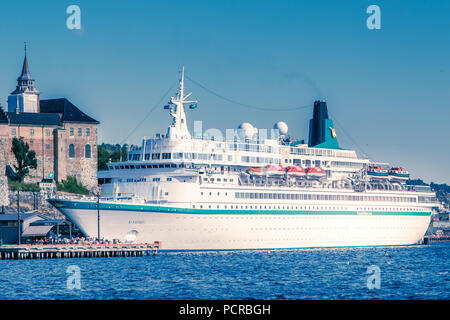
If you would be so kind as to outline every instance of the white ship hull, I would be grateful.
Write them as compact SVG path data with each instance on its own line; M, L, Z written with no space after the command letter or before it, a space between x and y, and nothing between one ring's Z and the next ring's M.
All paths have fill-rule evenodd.
M250 211L245 213L225 212L219 209L216 213L211 210L195 210L153 205L121 205L126 210L115 210L114 206L102 203L100 213L100 238L111 240L116 239L139 243L161 241L163 250L219 250L330 247L408 245L418 243L422 238L430 222L430 212L345 212L341 211L327 212L322 211L312 212L294 210L261 214ZM75 202L52 200L63 214L76 224L87 236L96 238L98 233L97 212L93 201L88 209L82 202Z

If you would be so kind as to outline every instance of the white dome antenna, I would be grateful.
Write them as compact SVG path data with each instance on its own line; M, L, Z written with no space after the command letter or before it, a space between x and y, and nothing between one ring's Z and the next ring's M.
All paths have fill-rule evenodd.
M238 128L237 127L239 137L243 140L249 140L253 138L257 131L249 122L244 122L239 125Z
M287 134L288 130L288 126L285 122L281 121L278 121L278 122L274 124L273 129L278 130L278 131L281 136L285 136Z

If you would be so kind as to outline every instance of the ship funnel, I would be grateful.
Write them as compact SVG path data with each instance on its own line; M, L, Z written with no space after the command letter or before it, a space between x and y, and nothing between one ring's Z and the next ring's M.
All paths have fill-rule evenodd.
M338 149L339 147L338 142L336 138L336 132L334 128L333 121L328 118L327 102L323 101L315 101L314 104L313 117L310 121L309 140L309 147L325 148Z

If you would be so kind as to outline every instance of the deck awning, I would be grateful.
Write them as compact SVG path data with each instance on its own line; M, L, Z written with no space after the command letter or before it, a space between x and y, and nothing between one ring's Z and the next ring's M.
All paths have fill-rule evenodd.
M53 225L46 225L42 226L30 226L23 231L22 236L23 237L42 236L47 236L51 229L52 229Z

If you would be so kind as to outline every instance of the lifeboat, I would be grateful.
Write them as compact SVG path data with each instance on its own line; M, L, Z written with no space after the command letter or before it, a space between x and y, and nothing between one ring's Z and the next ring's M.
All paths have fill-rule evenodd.
M388 177L388 170L382 169L382 167L380 166L369 166L367 170L367 174L370 176L377 178L384 178Z
M301 176L305 176L306 173L303 167L299 166L289 166L286 171L286 173L290 176L295 176L299 177Z
M407 180L409 179L409 172L400 167L393 167L388 170L389 177L394 179Z
M309 167L306 172L306 176L312 178L317 178L324 177L325 175L325 173L323 169L319 167Z
M264 174L262 168L249 168L247 171L247 173L253 176L262 176Z
M272 165L268 165L266 168L266 174L270 176L277 176L284 175L285 173L285 169L280 165L276 166Z

